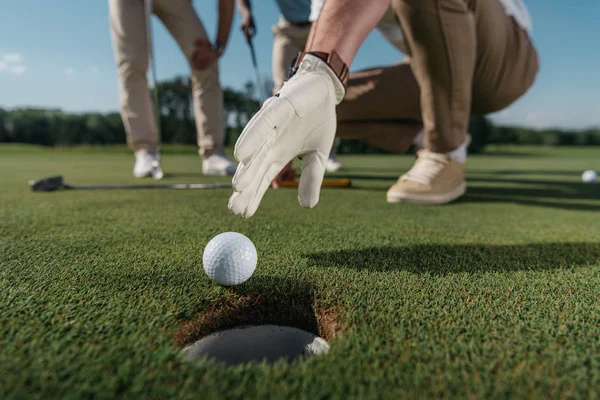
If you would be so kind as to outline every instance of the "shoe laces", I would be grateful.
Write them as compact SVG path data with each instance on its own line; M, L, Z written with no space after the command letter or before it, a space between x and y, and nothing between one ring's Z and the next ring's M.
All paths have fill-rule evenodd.
M401 180L412 181L426 185L430 185L433 180L439 174L441 170L445 168L449 161L448 156L445 154L434 153L427 150L418 150L418 158L414 165L407 173L402 176Z

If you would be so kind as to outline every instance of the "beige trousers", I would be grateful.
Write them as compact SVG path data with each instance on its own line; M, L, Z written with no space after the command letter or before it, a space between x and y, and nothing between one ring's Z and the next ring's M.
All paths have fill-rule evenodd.
M128 145L134 150L143 149L154 152L159 148L158 133L147 80L147 72L149 55L144 0L109 0L109 5L111 36L118 68L121 114L127 134ZM223 95L219 80L218 63L205 70L195 70L190 63L193 95L193 102L198 144L201 155L222 150L224 139L224 126ZM208 37L204 27L195 11L191 0L153 0L153 13L159 18L176 41L189 61L193 53L195 40Z
M537 53L528 36L511 17L507 16L498 0L391 0L409 48L410 61L392 66L375 68L351 74L346 98L338 107L338 136L352 137L395 152L406 151L421 128L413 122L421 120L425 133L425 148L435 152L444 153L454 150L464 142L470 115L482 115L503 109L523 95L533 84L539 68Z
M272 27L274 38L272 61L272 66L274 86L274 90L273 94L280 90L288 76L290 66L293 60L299 53L304 51L310 33L311 25L301 26L296 26L281 17L277 24Z

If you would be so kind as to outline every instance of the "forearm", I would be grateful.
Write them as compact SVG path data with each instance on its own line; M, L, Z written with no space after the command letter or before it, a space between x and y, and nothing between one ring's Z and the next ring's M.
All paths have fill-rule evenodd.
M217 35L216 43L220 45L224 48L226 47L229 37L231 29L233 19L234 7L234 0L219 0L218 10L219 14L218 30Z
M236 4L238 12L242 15L244 15L251 12L251 4L250 0L236 0Z
M358 49L383 16L389 5L389 0L327 0L322 9L318 21L313 23L310 35L305 51L320 51L329 53L334 49L343 61L350 67Z

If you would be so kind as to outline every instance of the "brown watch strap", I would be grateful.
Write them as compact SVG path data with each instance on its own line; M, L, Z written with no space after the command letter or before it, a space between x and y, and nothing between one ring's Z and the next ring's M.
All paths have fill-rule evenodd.
M334 50L330 53L322 52L300 52L297 57L294 69L298 69L301 63L304 56L308 54L314 55L319 58L326 62L333 71L338 77L344 86L347 86L348 81L349 77L349 71L348 67Z

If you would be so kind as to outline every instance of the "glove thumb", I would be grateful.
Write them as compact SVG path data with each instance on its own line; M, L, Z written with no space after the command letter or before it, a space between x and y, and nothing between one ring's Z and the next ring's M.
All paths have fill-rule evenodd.
M322 153L314 150L313 152L306 154L302 157L302 172L300 178L298 193L298 198L300 205L306 208L312 208L318 203L319 199L321 186L324 178L327 156Z

